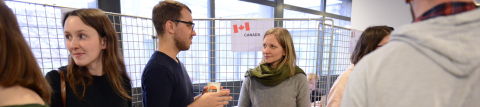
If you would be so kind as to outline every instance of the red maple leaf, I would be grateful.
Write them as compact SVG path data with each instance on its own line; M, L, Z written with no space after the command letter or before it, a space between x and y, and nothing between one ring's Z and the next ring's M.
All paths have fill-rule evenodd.
M244 29L244 26L240 25L239 29L242 30Z

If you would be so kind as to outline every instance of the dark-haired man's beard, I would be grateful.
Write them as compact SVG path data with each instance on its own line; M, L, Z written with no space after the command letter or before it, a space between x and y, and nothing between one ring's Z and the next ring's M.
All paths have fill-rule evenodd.
M190 44L189 44L185 43L188 41L186 40L182 41L179 37L179 35L175 34L174 35L174 41L176 46L180 51L184 50L188 50L190 48Z

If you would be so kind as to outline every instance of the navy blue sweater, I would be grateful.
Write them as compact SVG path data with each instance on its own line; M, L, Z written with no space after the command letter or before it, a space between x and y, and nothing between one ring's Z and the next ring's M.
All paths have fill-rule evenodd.
M142 78L143 103L145 107L185 107L194 101L193 90L193 86L187 72L186 71L183 64L180 62L178 63L173 59L164 53L162 52L156 51L152 56L145 67Z

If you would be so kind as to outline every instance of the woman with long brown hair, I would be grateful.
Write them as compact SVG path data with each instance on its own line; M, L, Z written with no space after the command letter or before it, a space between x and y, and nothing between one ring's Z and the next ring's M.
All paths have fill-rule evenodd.
M54 90L52 98L52 107L63 107L61 106L75 107L131 107L131 81L127 75L125 66L118 42L118 38L112 24L104 12L98 9L81 9L66 13L62 22L64 29L64 33L66 46L70 54L68 66L62 67L57 71L55 70L48 73L46 77ZM65 84L62 80L62 76L64 76ZM61 94L66 93L65 97Z
M240 93L238 105L240 107L295 107L310 107L310 98L308 82L304 71L296 65L296 55L292 38L288 30L284 28L277 27L267 31L264 36L263 43L263 47L262 51L263 55L262 63L254 69L250 69L246 72Z
M351 59L352 65L349 66L346 71L339 75L333 85L328 96L327 101L327 107L340 107L341 102L344 90L350 74L353 69L355 64L356 64L366 55L388 43L390 37L390 33L395 29L393 27L385 26L371 26L366 29L362 34L356 45L356 46L351 56Z
M20 30L18 25L17 20L11 9L8 8L3 0L0 3L0 72L0 106L3 107L3 106L7 107L11 106L20 107L48 107L48 102L50 102L50 98L52 90L47 81L43 77L42 73L32 52L30 48L24 38Z

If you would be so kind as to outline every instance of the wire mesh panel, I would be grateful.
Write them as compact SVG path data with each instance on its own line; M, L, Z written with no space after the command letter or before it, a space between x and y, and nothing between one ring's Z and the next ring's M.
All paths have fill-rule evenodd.
M132 101L133 101L132 105L135 107L142 107L142 100L141 79L142 73L144 68L151 56L156 50L157 44L156 45L157 40L153 38L154 30L153 25L151 19L134 16L122 15L114 13L106 13L110 20L114 26L120 39L120 46L123 54L127 72L130 77L132 84Z
M13 11L16 16L21 31L36 58L39 65L44 75L50 71L58 69L60 67L68 64L68 52L65 48L63 30L61 22L61 13L60 8L38 4L21 2L11 1L5 1L8 7Z
M323 37L325 41L322 47L323 48L322 63L321 67L323 71L319 74L317 73L320 77L317 87L323 93L321 101L322 105L326 105L326 99L333 84L339 75L345 71L351 63L349 59L350 58L350 54L348 50L350 45L350 33L351 35L350 29L341 27L328 25L326 24L324 29L327 29Z
M181 62L183 62L192 82L194 86L194 95L200 94L207 82L220 82L223 87L231 90L231 95L234 99L229 103L228 107L237 105L242 82L246 71L259 65L263 56L261 51L253 52L232 52L231 33L232 25L231 21L240 20L256 20L254 19L194 19L196 35L192 40L193 42L189 50L180 52L177 56ZM321 106L326 104L325 100L330 88L337 76L345 70L350 63L348 50L350 37L350 29L324 24L325 19L277 19L273 19L275 27L282 27L287 29L291 33L297 58L296 64L308 74L314 74L315 86L315 90L320 90L313 93L311 97L320 97L323 102L315 103L311 103L315 106ZM30 45L44 74L49 71L68 64L68 52L65 48L63 32L61 21L61 7L48 5L13 1L6 1L7 5L12 9L17 16L18 21L23 34L27 41ZM141 76L144 68L151 56L157 49L158 41L155 37L157 36L152 23L151 19L136 16L132 16L106 12L108 16L115 28L119 37L120 44L128 74L132 81L133 106L140 107L142 106Z

